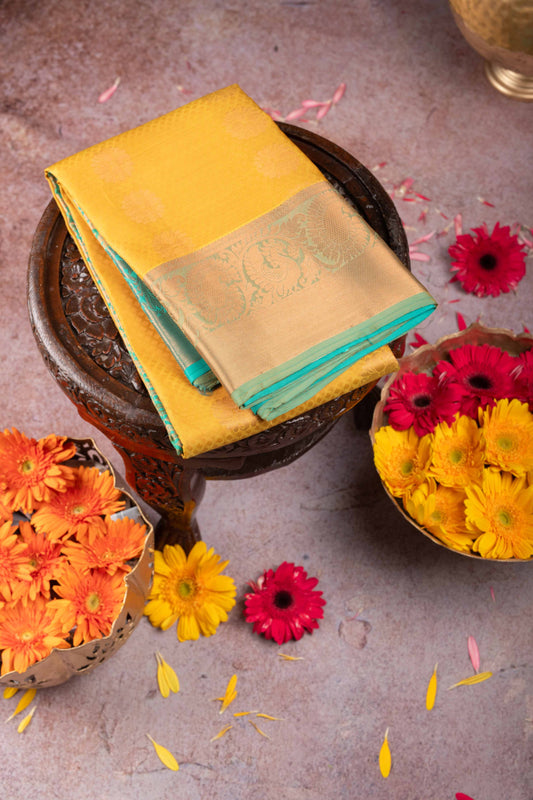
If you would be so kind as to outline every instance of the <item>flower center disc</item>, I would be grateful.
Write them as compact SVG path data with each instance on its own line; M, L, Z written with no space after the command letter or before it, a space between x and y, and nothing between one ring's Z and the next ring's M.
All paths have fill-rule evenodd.
M486 390L492 388L493 384L491 380L488 376L482 374L478 374L470 377L468 382L472 388L477 389Z
M188 599L195 593L195 588L193 582L189 579L183 579L178 582L177 589L178 594L180 598L184 599Z
M73 506L72 511L73 515L78 515L82 514L85 510L84 506L80 504Z
M413 470L413 462L410 460L406 461L404 461L401 465L401 473L403 476L407 476L411 474Z
M497 513L498 520L503 526L508 527L512 524L512 516L508 511L504 509L500 509Z
M416 408L424 408L429 406L431 402L430 396L426 394L421 394L423 395L418 395L414 397L413 402Z
M93 612L97 611L100 605L100 598L97 592L93 592L87 597L86 602L86 606L89 611Z
M485 270L490 271L496 268L497 264L497 259L493 254L489 253L484 253L479 259L479 265Z
M20 637L23 642L27 642L31 640L33 637L33 633L30 631L25 631Z
M290 592L286 590L280 590L275 594L274 601L274 605L281 610L289 608L293 602L293 598Z
M461 450L457 449L453 449L450 453L450 461L454 464L456 465L460 463L463 459L463 454Z
M34 465L31 459L27 458L21 463L20 467L20 471L24 474L27 474L33 471L34 467Z
M505 451L509 451L513 449L514 444L513 440L510 436L506 435L502 435L497 438L497 444L500 449Z

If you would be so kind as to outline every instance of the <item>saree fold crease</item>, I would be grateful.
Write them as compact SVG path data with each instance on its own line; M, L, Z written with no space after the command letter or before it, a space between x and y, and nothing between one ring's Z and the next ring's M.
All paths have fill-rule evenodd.
M239 87L231 86L67 158L46 170L46 175L62 213L179 453L188 457L245 437L393 371L398 366L387 345L431 314L436 303L385 244L313 164Z

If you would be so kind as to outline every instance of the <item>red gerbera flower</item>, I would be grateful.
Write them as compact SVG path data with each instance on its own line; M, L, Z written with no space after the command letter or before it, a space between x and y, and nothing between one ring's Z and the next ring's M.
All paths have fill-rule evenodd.
M458 384L463 390L460 412L476 419L478 407L494 406L497 399L516 397L516 382L514 375L518 360L496 346L485 345L464 345L450 351L449 355L450 361L441 360L433 370L433 374L440 379L443 375L449 380Z
M421 437L433 431L439 422L452 423L456 414L459 410L463 391L457 383L448 381L444 375L439 378L421 373L406 372L392 384L384 410L388 415L390 425L396 430L405 430L413 426L415 433Z
M273 639L279 644L285 643L292 637L298 641L306 631L310 633L319 626L317 620L323 617L323 606L327 603L322 597L322 592L314 589L318 582L318 578L308 578L303 568L292 563L283 562L276 570L265 571L256 584L250 583L253 591L245 595L245 617L247 622L254 623L253 631L262 634L268 639Z
M525 247L518 242L518 236L510 235L510 226L500 227L498 222L490 235L485 222L481 227L472 229L474 236L467 234L458 236L456 243L450 246L448 251L452 260L451 268L466 291L481 297L489 295L497 296L502 292L506 293L515 288L525 273Z
M530 410L533 410L533 349L521 353L518 357L518 365L514 372L516 379L516 397L522 401L528 403Z

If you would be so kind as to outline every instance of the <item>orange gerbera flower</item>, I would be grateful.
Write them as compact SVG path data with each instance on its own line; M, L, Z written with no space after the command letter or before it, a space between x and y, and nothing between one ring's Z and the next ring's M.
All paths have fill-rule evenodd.
M24 585L24 593L23 602L27 603L28 599L34 601L39 594L46 598L50 598L50 582L57 578L66 560L61 553L61 543L46 538L44 534L35 532L28 521L21 521L19 527L21 540L27 545L26 558L30 565L31 571L31 582Z
M59 584L54 587L54 591L62 599L55 599L49 602L48 607L56 613L56 618L65 634L74 629L73 636L73 645L76 646L82 643L106 636L110 633L114 621L118 615L124 599L126 588L122 573L118 572L111 576L101 570L88 573L81 573L74 569L63 571Z
M70 646L62 634L61 629L49 612L46 601L41 597L37 597L35 601L27 606L19 602L0 611L0 648L2 652L2 659L1 676L13 670L22 673L30 666L50 654L53 647L66 648Z
M10 431L7 429L0 433L0 480L5 486L3 493L3 502L11 511L21 510L25 513L31 513L37 503L48 501L54 492L63 492L72 480L72 469L60 463L75 456L76 450L74 443L68 441L66 437L59 437L53 434L39 440L27 437L14 428Z
M113 519L109 516L105 516L106 531L101 535L95 537L91 544L82 544L72 541L68 541L63 548L63 552L73 567L82 572L87 572L93 569L99 569L111 575L118 571L128 573L132 569L126 562L139 556L145 543L146 531L146 525L138 523L129 518Z
M81 467L74 469L75 477L74 483L66 491L56 495L47 502L43 503L32 517L32 522L37 531L45 533L49 537L56 540L68 536L75 536L79 539L91 541L98 533L105 531L103 515L112 514L123 509L125 505L120 490L115 488L113 477L108 470L100 472L97 467Z
M27 545L14 533L17 528L8 521L0 525L0 605L17 600L26 590L31 579L31 567L29 563Z

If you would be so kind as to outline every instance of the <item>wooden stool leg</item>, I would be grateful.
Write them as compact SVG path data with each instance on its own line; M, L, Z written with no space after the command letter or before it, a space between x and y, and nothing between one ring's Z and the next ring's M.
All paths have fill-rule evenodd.
M197 509L204 495L206 479L201 471L189 468L185 465L132 452L114 443L124 462L127 481L143 500L162 516L155 533L155 545L159 551L167 544L180 544L188 554L194 544L201 539L200 531L195 517Z

